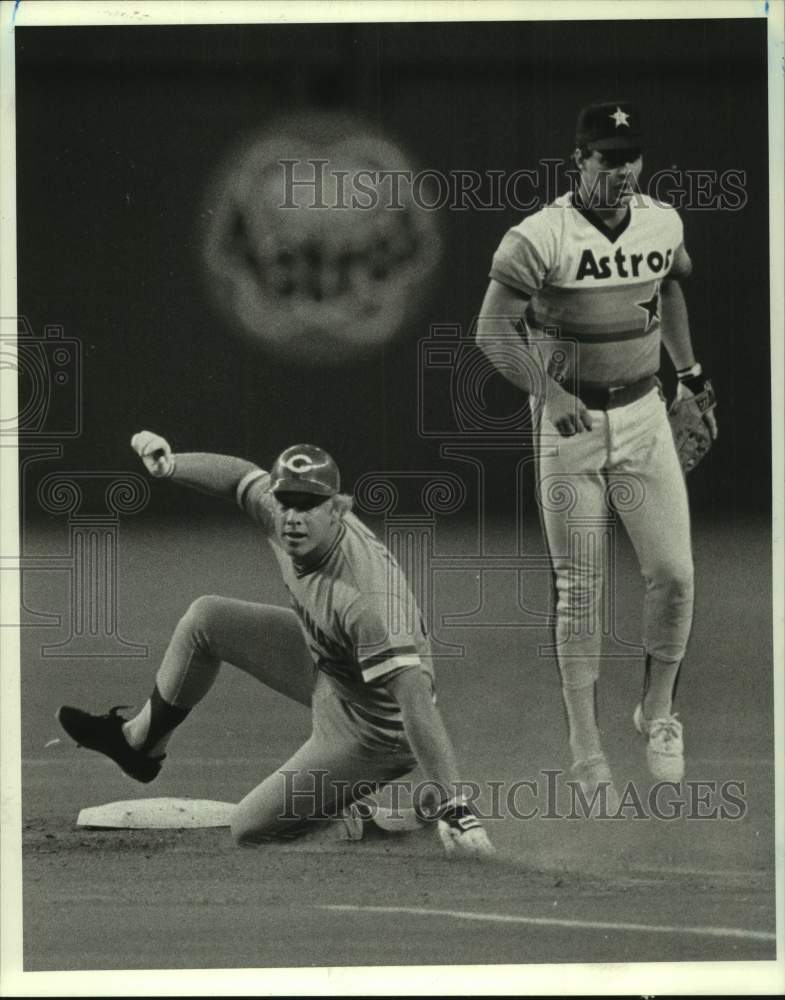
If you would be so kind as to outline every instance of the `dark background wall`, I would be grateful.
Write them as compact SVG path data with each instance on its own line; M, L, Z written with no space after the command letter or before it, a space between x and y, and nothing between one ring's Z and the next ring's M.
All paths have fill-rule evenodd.
M405 147L418 165L442 171L534 168L538 159L570 155L576 109L599 96L622 96L640 103L653 144L646 157L646 173L675 164L687 170L746 170L746 203L740 211L681 211L696 272L686 288L697 354L714 377L720 400L721 439L713 456L690 480L694 507L731 515L768 508L770 492L768 177L765 21L701 21L102 28L24 28L17 30L18 307L37 333L47 324L60 324L83 344L83 432L66 446L61 468L135 468L127 439L143 426L165 433L179 450L216 450L252 457L264 465L288 442L316 439L339 457L349 486L366 469L439 468L438 441L417 436L417 344L433 322L469 325L483 297L490 258L505 229L520 219L518 210L439 213L445 252L417 320L391 345L369 360L336 368L315 368L281 361L234 335L211 309L201 270L200 225L210 178L232 144L285 109L324 108L356 112ZM515 405L510 390L499 377L488 390L494 407ZM168 491L155 491L153 502L161 513L173 502Z

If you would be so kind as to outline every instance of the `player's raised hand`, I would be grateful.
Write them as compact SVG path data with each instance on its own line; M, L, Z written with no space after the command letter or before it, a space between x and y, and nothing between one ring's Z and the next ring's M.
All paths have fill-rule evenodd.
M446 854L452 856L489 857L495 854L495 850L479 820L463 801L449 804L438 820L438 833Z
M135 433L131 440L131 446L140 457L149 473L156 478L163 478L172 475L174 468L174 461L170 445L162 436L146 430Z
M561 436L569 436L591 430L593 425L591 415L586 407L580 399L563 389L557 383L553 382L548 386L547 409L547 415L558 431Z

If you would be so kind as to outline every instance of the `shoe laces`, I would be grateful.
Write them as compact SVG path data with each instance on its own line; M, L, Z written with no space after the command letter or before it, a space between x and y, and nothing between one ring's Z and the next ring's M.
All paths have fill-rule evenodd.
M681 741L683 728L675 713L673 715L652 720L647 723L649 739L663 745L663 748L668 748L671 743L677 743Z

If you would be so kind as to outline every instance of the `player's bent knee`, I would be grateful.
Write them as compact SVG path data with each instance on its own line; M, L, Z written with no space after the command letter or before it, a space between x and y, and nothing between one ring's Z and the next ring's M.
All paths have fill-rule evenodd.
M183 617L182 621L193 629L204 630L213 618L223 598L216 595L202 595L194 600L190 605Z
M223 599L217 595L202 595L194 600L189 607L187 614L201 620L210 618L218 606L222 603Z

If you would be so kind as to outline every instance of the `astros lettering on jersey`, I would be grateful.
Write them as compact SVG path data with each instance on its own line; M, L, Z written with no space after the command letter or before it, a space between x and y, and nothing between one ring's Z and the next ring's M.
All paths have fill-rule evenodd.
M625 221L615 229L607 227L594 212L584 207L575 193L567 193L506 232L493 258L489 276L532 297L524 317L531 332L558 330L558 337L580 343L580 372L574 370L576 354L562 351L557 357L566 359L557 372L551 363L558 341L544 337L537 340L551 375L591 385L629 384L659 371L660 363L659 286L665 275L684 276L683 226L676 210L640 193L633 198Z
M277 559L293 608L297 615L316 669L324 673L339 695L352 703L350 710L357 710L367 720L389 728L404 729L398 702L385 690L384 683L404 669L424 669L434 684L430 648L421 617L402 570L382 542L351 512L345 514L336 540L317 565L301 572L275 541L275 500L270 490L270 473L256 469L239 482L236 501L266 532Z

